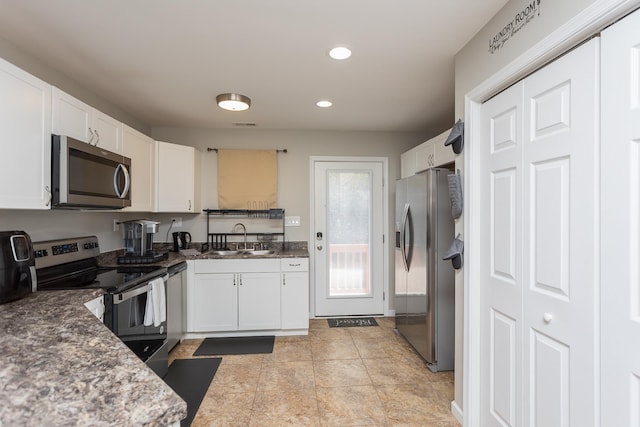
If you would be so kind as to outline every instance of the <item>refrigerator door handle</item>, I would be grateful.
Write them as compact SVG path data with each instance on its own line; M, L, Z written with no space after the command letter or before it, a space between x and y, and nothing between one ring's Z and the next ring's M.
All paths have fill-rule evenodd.
M409 203L405 203L402 220L401 232L400 237L400 244L402 256L403 264L405 271L408 272L409 268L407 260L406 246L405 241L405 234L407 230L407 225L410 207Z

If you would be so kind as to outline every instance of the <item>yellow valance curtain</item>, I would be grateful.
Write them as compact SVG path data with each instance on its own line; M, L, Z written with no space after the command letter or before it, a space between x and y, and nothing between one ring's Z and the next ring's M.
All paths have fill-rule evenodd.
M218 201L220 209L265 209L277 207L277 165L276 150L252 150L218 149Z

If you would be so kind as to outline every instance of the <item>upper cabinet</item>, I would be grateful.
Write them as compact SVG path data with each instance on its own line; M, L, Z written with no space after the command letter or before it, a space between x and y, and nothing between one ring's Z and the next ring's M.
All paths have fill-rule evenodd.
M52 131L56 134L70 136L74 138L119 154L123 154L123 125L118 121L99 111L57 88L53 87L52 118Z
M200 151L192 147L164 142L156 141L156 174L156 187L155 191L156 197L156 212L177 212L194 213L200 211Z
M131 180L132 184L131 193L131 206L124 209L126 211L153 212L155 208L155 140L128 126L123 125L123 155L131 159Z
M401 155L401 177L404 178L428 169L442 166L446 164L454 162L456 155L450 146L445 146L444 143L451 131L451 128L435 137L409 150Z
M51 86L43 81L0 58L0 127L3 133L0 143L0 208L13 209L49 209L51 197L50 191L51 171Z

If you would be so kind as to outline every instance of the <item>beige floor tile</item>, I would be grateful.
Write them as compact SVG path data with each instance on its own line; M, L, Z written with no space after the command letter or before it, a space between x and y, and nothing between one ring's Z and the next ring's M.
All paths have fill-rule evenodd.
M318 406L314 389L307 392L293 391L279 391L257 392L249 425L259 427L282 426L320 426L320 420Z
M395 327L395 317L375 317L376 321L379 325L380 326L385 328L394 329Z
M312 361L301 361L299 362L282 362L266 363L263 365L258 385L258 391L297 391L305 390L312 393L315 386L313 367Z
M194 427L217 426L232 427L244 427L249 425L251 412L253 405L255 393L208 393L203 400L195 417L191 426Z
M361 359L354 359L352 360L336 360L314 361L314 369L315 379L317 387L340 387L349 386L372 385L371 380Z
M448 423L456 421L452 414L448 403L453 399L453 384L449 383L443 388L444 383L434 386L428 383L419 384L405 384L380 386L376 389L379 397L392 425L396 426L403 425L409 426L422 425L430 425L442 422Z
M309 324L309 328L310 330L314 329L328 329L329 327L328 323L326 319L310 319Z
M313 341L334 340L352 340L351 335L348 331L349 328L327 328L325 329L315 329L309 331L309 340L313 342Z
M382 404L373 386L356 386L350 387L317 388L317 396L321 422L323 426L386 426L390 425Z
M401 384L414 384L429 381L432 373L424 366L419 366L413 363L408 362L404 359L392 358L384 359L363 359L363 362L374 385Z
M256 392L262 365L254 364L238 364L228 363L224 357L212 381L211 386L216 390L226 393L239 393Z
M395 333L392 328L388 328L377 326L371 327L346 327L340 329L346 329L354 339L357 338L382 339L391 338L395 337Z
M399 345L397 340L393 338L383 338L379 339L375 338L353 338L354 343L359 353L360 357L364 359L379 358L383 358L406 357L410 350Z
M276 341L274 348L272 353L264 355L264 363L293 361L308 361L312 360L312 355L310 342L307 340L299 340L297 341Z
M311 348L313 359L314 361L319 360L359 359L360 355L352 339L347 340L320 340L311 342Z
M231 364L254 365L261 365L267 355L265 354L249 354L247 355L230 355L214 356L217 357L222 357L225 364Z
M326 319L311 319L309 336L276 337L273 354L222 356L222 362L194 420L193 426L256 426L260 427L281 426L358 426L363 425L394 426L460 427L451 413L450 406L453 396L453 372L430 372L424 361L404 339L393 331L396 321L392 318L377 317L378 327L329 328ZM202 339L184 340L170 354L170 360L190 358L201 343Z

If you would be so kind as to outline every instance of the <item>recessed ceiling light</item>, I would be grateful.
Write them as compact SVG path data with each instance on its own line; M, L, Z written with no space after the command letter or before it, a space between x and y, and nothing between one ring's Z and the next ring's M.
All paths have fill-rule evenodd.
M318 101L316 104L318 107L325 108L331 107L333 105L331 101L325 100L320 100L322 101Z
M338 60L342 60L347 59L351 56L352 53L351 50L345 47L335 47L329 51L329 56L334 59Z

